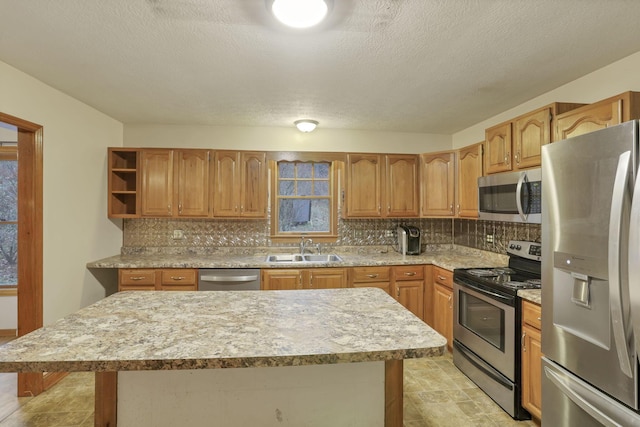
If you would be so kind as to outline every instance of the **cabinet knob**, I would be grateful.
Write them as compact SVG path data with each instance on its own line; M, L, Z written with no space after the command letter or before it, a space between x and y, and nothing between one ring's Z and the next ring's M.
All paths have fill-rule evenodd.
M505 158L505 162L508 166L510 163L510 152L507 152Z
M523 332L521 339L521 343L522 351L525 352L526 352L526 347L525 342L526 332Z
M182 213L182 202L180 202L178 208L179 213Z
M400 288L396 288L396 297L399 298L400 296Z
M449 304L449 308L452 308L452 295L449 295L448 300Z

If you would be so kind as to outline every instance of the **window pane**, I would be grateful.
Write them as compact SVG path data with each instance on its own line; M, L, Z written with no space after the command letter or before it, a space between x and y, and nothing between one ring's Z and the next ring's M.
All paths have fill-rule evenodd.
M327 181L315 181L314 188L314 195L323 196L328 196L329 194L329 182Z
M310 163L298 163L297 177L300 178L312 178L312 164Z
M330 204L328 199L281 199L279 203L279 232L330 232L330 216L329 208Z
M0 221L17 221L17 161L0 161Z
M295 195L295 181L285 181L281 180L279 183L279 195L286 196L290 196Z
M312 181L298 181L298 188L297 195L300 196L308 196L312 195Z
M290 162L279 162L278 165L279 171L278 173L280 178L294 178L295 164Z
M0 224L0 286L5 285L17 285L17 224Z
M315 165L314 163L315 174L315 178L318 179L328 179L329 175L329 164L327 163L316 163Z

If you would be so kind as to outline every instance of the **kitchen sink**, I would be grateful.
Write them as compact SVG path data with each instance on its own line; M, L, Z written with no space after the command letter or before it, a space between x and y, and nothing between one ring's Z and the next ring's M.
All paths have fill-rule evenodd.
M266 262L275 263L303 263L307 262L312 263L341 262L342 258L335 254L308 254L304 255L296 254L268 254L265 260Z

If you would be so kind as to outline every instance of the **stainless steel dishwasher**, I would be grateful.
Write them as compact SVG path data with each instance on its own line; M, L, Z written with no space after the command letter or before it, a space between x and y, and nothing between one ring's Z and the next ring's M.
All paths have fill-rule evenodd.
M260 290L260 269L200 269L198 279L198 291L215 291L248 290Z

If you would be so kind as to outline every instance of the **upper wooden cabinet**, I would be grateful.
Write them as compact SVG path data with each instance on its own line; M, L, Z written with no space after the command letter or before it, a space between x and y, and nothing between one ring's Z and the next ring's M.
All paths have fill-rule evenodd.
M557 116L555 122L555 140L560 140L580 135L604 128L631 120L640 118L640 92L625 92L616 96L563 113Z
M344 215L348 217L417 217L419 208L418 179L418 155L390 154L347 154L346 195Z
M502 123L487 129L485 133L485 173L490 174L508 171L539 167L541 163L541 147L553 141L552 124L554 117L575 109L583 105L574 103L554 103L517 117L510 121Z
M477 182L479 177L483 176L483 143L478 143L457 150L457 164L456 209L458 217L467 218L478 218L478 187Z
M213 217L266 218L267 184L266 152L227 151L216 151L214 157L213 192Z
M141 171L142 175L142 215L154 217L205 217L209 215L209 193L208 189L209 175L209 150L142 149Z
M455 153L451 151L446 152L423 154L420 157L420 172L421 180L420 184L421 194L421 216L454 216L455 212L454 208L455 202Z
M140 150L133 148L108 148L108 217L115 218L131 218L140 216L140 181L139 170Z

